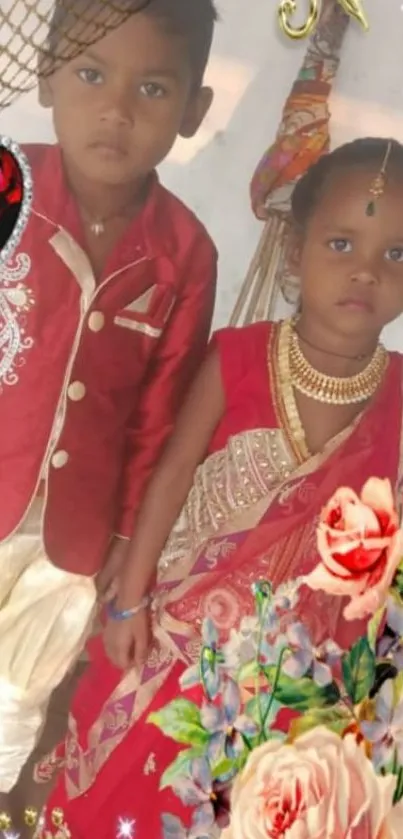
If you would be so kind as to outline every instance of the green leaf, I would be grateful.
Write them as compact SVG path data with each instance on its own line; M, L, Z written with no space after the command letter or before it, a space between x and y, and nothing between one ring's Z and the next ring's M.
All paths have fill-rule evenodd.
M161 777L159 789L162 790L168 787L172 787L177 779L189 776L191 768L192 761L198 757L204 755L205 751L204 745L199 747L195 747L179 753L175 759L167 768Z
M399 704L399 703L403 697L403 671L399 671L394 681L394 690L395 704Z
M229 759L224 757L216 764L212 766L211 770L213 778L223 781L228 778L232 778L238 771L238 761ZM248 750L246 754L249 754Z
M324 726L335 733L339 735L343 732L353 718L352 714L349 713L347 708L338 706L321 709L313 709L292 720L289 731L289 738L294 739L311 730L319 726Z
M154 724L165 734L176 742L194 746L203 746L209 741L210 737L209 733L204 729L201 723L200 710L197 705L183 698L178 698L160 710L149 715L147 722Z
M318 686L310 677L305 677L295 680L282 673L278 676L277 686L275 692L275 698L279 703L295 710L305 711L311 708L317 708L335 705L340 700L340 693L335 681L324 687ZM276 666L264 667L265 673L271 684L273 684L277 670Z
M245 713L257 726L261 727L261 718L265 719L267 712L269 711L265 727L268 729L276 717L278 712L282 706L274 697L272 701L271 693L265 692L253 697L247 704L245 709Z
M403 797L403 769L399 767L397 774L397 779L394 798L393 802L395 806Z
M237 679L238 683L250 681L258 677L261 671L260 666L257 660L253 660L243 665L240 669L237 675Z
M371 650L375 652L377 638L379 629L385 614L385 607L382 607L376 612L368 623L367 636L369 645Z
M374 683L376 659L367 637L363 637L356 642L350 651L343 656L342 661L342 669L345 686L349 696L354 703L357 704L367 697Z
M403 595L403 569L399 566L392 584L392 591L395 591L402 599Z

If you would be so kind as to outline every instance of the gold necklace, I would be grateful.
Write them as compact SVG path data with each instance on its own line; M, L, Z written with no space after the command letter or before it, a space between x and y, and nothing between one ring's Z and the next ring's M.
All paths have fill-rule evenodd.
M115 219L121 218L121 219L125 218L125 207L124 210L119 211L103 218L100 218L96 220L91 220L87 217L86 220L89 226L89 230L94 236L99 237L105 233L105 225L111 221ZM84 210L84 216L88 216Z
M318 402L335 405L348 405L361 403L371 398L380 385L388 363L388 353L381 343L379 343L372 358L363 371L351 377L339 377L329 376L318 371L307 361L300 348L298 336L294 328L295 320L288 322L287 336L288 340L289 368L291 384L295 389L304 395Z
M299 460L303 462L310 457L310 452L307 444L305 431L302 424L295 398L290 369L290 342L293 326L293 321L287 319L279 326L278 351L277 358L281 396L281 400L285 414L285 418L289 428L289 436Z
M118 219L124 219L129 220L133 214L128 211L136 209L132 197L130 201L125 204L118 210L103 217L96 218L98 219L91 218L85 208L81 209L84 220L88 225L90 231L94 236L99 237L105 233L105 227L110 221Z

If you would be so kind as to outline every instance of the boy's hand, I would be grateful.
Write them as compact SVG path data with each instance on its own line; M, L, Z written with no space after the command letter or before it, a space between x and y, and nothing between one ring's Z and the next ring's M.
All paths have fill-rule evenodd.
M142 609L138 614L131 618L123 621L117 621L109 620L104 631L104 642L106 653L113 664L122 670L126 670L135 667L139 670L145 662L151 640L151 622L149 609Z
M130 540L115 537L113 541L104 566L98 576L96 582L98 592L100 599L104 602L111 600L117 595L117 578L126 560L130 544Z

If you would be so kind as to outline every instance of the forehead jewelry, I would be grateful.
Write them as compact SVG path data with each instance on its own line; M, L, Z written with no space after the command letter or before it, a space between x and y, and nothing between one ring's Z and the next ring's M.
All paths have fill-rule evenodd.
M375 212L376 202L384 193L386 182L386 170L392 148L392 141L388 141L387 147L385 155L379 172L372 181L369 192L372 197L367 206L366 211L366 216L374 216Z

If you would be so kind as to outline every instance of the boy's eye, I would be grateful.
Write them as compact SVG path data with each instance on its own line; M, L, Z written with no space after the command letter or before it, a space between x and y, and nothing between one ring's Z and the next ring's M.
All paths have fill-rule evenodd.
M386 252L386 257L389 261L398 262L398 263L403 262L403 247L392 247L394 248L389 248Z
M166 92L165 88L161 85L153 82L146 82L141 85L140 91L144 97L151 98L161 98L165 96Z
M334 238L328 242L330 248L335 251L341 253L347 253L351 252L352 248L352 244L350 240L343 238Z
M102 74L98 70L91 68L84 68L77 71L77 74L80 79L87 84L96 85L102 83Z

